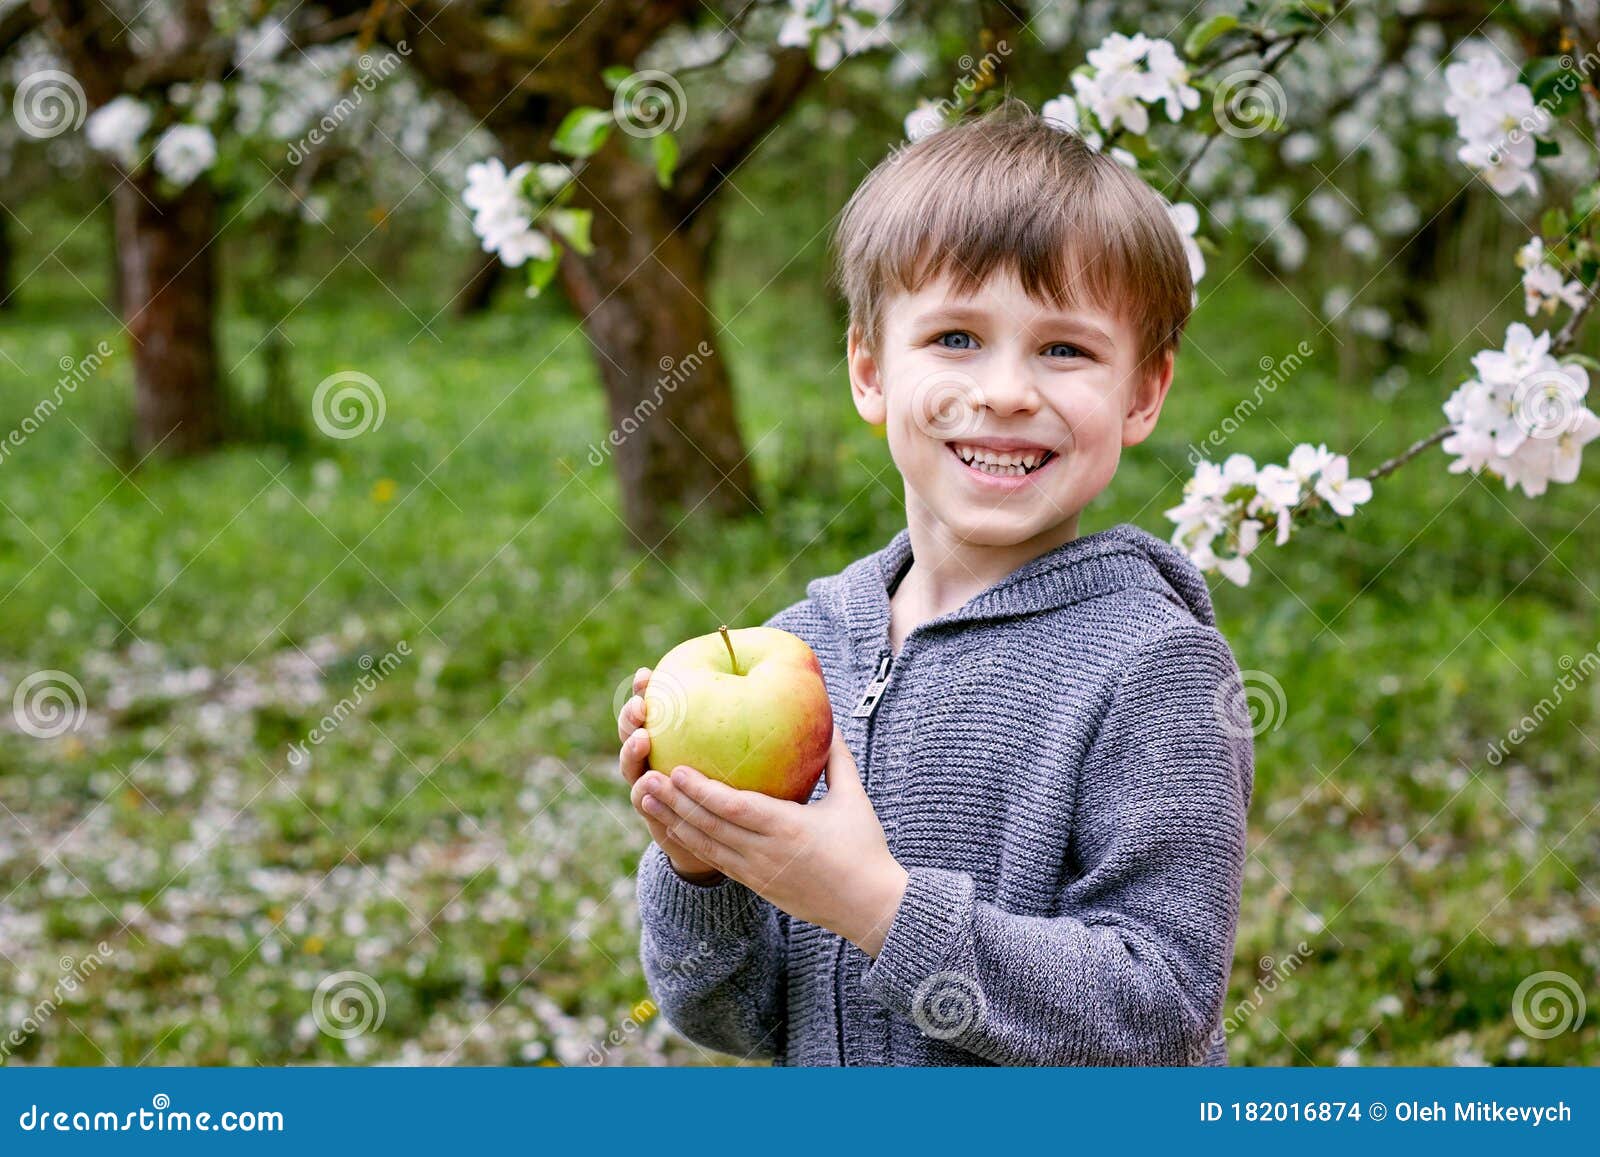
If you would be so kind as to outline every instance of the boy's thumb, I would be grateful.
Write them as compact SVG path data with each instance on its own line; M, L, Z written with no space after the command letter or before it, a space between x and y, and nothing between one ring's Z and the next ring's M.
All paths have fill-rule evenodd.
M846 791L864 792L856 763L841 734L836 727L825 772L829 792Z

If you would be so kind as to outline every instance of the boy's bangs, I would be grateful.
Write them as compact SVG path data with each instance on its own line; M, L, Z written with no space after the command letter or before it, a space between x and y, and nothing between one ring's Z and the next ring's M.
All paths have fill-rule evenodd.
M1014 275L1031 299L1059 310L1097 309L1121 316L1134 299L1138 277L1132 254L1113 237L1107 237L1106 223L1084 210L1085 206L1043 206L1037 202L1000 205L979 217L969 217L963 205L923 204L908 220L921 222L918 250L888 248L880 255L882 284L910 294L945 279L956 296L971 296L994 275Z

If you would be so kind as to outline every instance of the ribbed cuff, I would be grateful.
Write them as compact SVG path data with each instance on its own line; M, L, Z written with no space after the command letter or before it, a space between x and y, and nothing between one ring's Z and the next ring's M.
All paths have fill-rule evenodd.
M720 939L741 938L760 930L762 900L746 886L726 878L712 885L693 884L679 876L660 847L652 842L640 860L637 891L641 920L652 933L668 941L699 938Z
M948 968L963 936L971 930L975 890L972 878L964 873L921 867L910 869L907 887L877 958L861 979L862 990L890 1009L909 1016L918 987L930 976Z

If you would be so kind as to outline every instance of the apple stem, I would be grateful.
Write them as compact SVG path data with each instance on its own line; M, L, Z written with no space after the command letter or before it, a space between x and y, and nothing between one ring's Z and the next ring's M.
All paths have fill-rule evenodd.
M732 665L733 673L738 676L743 674L739 667L736 655L734 651L727 625L723 625L718 628L729 654Z

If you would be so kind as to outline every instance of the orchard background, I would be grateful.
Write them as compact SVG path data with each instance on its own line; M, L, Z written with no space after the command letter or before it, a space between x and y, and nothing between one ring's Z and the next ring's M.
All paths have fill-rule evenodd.
M0 0L0 1057L10 1064L493 1063L725 1063L678 1037L654 1013L638 965L631 873L646 838L615 775L615 713L627 677L686 636L760 621L903 526L903 502L884 442L853 415L825 249L835 214L869 167L907 139L1013 95L1139 168L1196 236L1197 304L1164 420L1086 517L1086 530L1126 520L1181 541L1213 575L1219 619L1241 662L1258 757L1250 856L1226 1028L1238 1064L1600 1063L1600 522L1587 383L1593 356L1600 15L1582 2L1012 3L648 2Z

